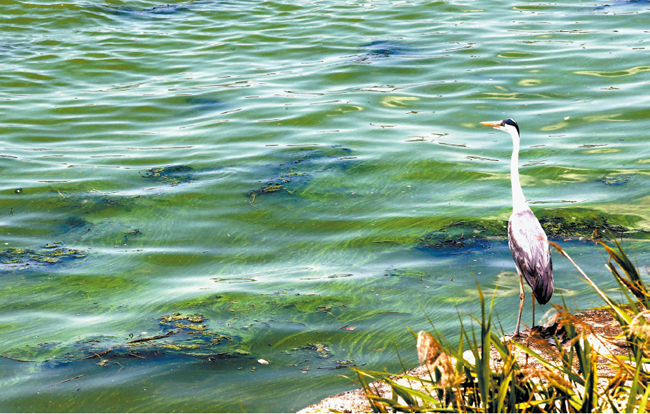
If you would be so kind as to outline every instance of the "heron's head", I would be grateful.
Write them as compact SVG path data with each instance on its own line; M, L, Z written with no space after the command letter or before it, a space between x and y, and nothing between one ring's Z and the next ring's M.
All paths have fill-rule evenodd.
M516 136L520 136L519 129L517 122L513 119L509 118L501 121L493 121L479 122L483 125L488 126L507 132L511 133L512 136L516 131Z

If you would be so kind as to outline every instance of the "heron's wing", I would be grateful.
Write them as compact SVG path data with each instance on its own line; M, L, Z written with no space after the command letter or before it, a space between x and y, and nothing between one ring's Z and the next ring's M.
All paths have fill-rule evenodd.
M553 276L551 255L546 235L537 219L529 209L521 212L513 213L509 220L508 233L508 240L510 249L517 268L534 292L536 298L540 304L546 304L550 299L553 292Z

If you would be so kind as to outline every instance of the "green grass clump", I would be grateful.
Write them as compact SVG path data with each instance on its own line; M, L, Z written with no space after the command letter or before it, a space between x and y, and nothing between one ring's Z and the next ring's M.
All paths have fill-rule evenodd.
M626 303L617 303L602 292L559 246L551 243L562 255L569 259L606 303L606 307L621 328L626 350L625 355L613 355L609 350L613 349L616 338L598 336L599 344L594 343L593 330L567 311L565 306L556 305L558 326L550 341L535 341L547 352L539 352L527 346L504 338L503 331L500 336L493 324L494 295L488 309L482 292L479 287L481 317L474 317L480 329L466 329L461 319L461 338L457 345L448 344L438 333L434 335L423 331L417 335L418 352L421 362L427 362L428 379L404 374L397 375L354 368L373 411L378 412L577 412L646 412L650 395L650 340L650 327L647 323L650 318L650 294L639 273L616 239L614 248L600 242L610 255L607 265L618 282L626 298ZM391 397L382 396L372 382L377 380L387 384L393 392ZM525 357L539 362L532 368L520 363ZM614 374L603 377L599 365L606 365ZM399 379L408 380L408 385Z

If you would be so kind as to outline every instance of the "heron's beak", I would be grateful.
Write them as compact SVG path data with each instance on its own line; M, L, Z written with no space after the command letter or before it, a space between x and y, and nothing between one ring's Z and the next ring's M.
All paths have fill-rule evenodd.
M500 126L501 122L502 121L486 121L484 122L480 122L481 125L497 128Z

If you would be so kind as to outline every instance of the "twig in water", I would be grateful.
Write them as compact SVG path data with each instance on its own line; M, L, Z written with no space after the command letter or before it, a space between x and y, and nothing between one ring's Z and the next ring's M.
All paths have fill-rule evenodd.
M255 206L254 207L253 202L254 202L256 198L256 194L253 194L253 197L251 201L249 201L249 204L253 207L257 209L259 208Z
M140 356L133 353L129 353L128 355L138 358L143 359L147 359L144 357Z
M177 331L170 331L164 334L151 337L136 339L126 342L129 344L150 341L165 338L175 334L179 332Z
M75 377L59 382L55 384L50 385L49 387L52 387L58 385L83 377L86 374L82 374Z
M1 357L15 361L20 362L38 362L36 361L29 360L25 360L9 357L10 356L1 355L0 356Z
M119 362L115 361L112 361L116 364L120 366L120 369L116 372L119 372L123 370L124 368Z
M79 361L90 359L97 357L99 357L108 353L112 351L112 349L110 349L108 350L103 352L98 354L99 353L96 353L93 355L80 359Z

